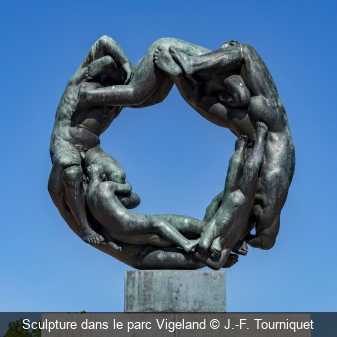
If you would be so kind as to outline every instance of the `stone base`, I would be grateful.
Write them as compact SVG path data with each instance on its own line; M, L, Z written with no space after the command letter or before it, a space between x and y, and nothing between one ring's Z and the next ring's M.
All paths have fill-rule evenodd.
M225 272L221 271L158 270L138 270L136 271L126 271L125 278L125 312L226 312L226 295Z

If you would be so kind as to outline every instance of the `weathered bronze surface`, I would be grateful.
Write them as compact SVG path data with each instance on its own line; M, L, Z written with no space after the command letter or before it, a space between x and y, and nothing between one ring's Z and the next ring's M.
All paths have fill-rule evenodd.
M87 243L129 265L139 269L197 269L206 266L216 269L232 266L238 261L238 254L246 256L249 246L268 250L274 246L280 226L280 214L285 202L295 167L295 151L285 110L272 77L264 62L252 46L232 40L213 52L205 48L173 38L159 39L152 44L145 55L133 68L120 45L106 35L94 44L68 84L58 106L51 140L50 151L53 165L48 184L49 193L61 215L73 231ZM174 83L185 101L208 121L230 130L238 137L233 155L230 160L224 189L210 202L203 221L186 216L170 215L148 215L129 211L139 205L140 199L125 179L125 172L116 160L104 152L100 146L100 136L125 107L140 108L160 103L165 99Z

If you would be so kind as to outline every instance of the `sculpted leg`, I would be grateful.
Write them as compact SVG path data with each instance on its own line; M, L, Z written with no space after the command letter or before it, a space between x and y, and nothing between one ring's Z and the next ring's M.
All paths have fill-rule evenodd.
M187 76L191 76L195 73L201 70L221 70L223 73L231 71L237 68L243 59L242 48L238 41L227 46L226 48L222 48L213 52L198 56L190 56L186 55L183 51L179 51L175 46L170 47L170 52L173 58L181 67L184 71Z
M223 198L221 205L205 229L200 240L198 250L203 254L210 248L214 239L222 235L222 233L226 233L226 228L232 226L232 222L236 215L237 207L231 207L231 210L227 209L232 202L230 202L230 195L234 192L239 190L242 175L242 171L244 164L244 151L248 141L247 136L241 136L236 140L235 151L230 160L226 180Z
M241 190L247 199L251 200L253 206L253 199L255 195L257 187L258 179L259 172L263 161L267 139L268 131L268 127L263 123L258 121L256 124L257 129L256 134L256 138L253 150L248 158L245 163L243 170L241 185Z
M202 221L206 223L207 223L211 220L222 204L223 196L224 191L222 191L215 197L214 197L210 204L206 209L206 212L204 217Z
M278 215L272 224L271 226L269 222L264 226L261 226L261 222L258 222L258 223L256 227L256 235L248 234L245 239L247 243L251 246L255 248L259 248L264 250L268 250L272 248L275 244L277 236L279 231L280 225L280 216Z
M151 216L154 218L160 220L164 220L171 224L171 225L187 238L190 239L196 239L200 237L206 225L206 223L197 219L187 216L178 215L164 214L159 214L161 215L157 215Z
M182 70L178 64L173 60L172 56L168 50L161 47L158 47L154 54L154 61L158 68L165 72L167 74L173 76L178 76L182 74Z
M48 189L53 201L59 210L62 209L69 209L71 212L79 227L81 236L84 241L88 243L98 243L104 240L102 236L93 231L88 224L84 197L83 178L83 173L80 165L81 161L80 154L76 151L65 151L55 154L55 158L53 162L53 166L48 183Z
M155 244L156 242L151 239L153 235L157 234L163 237L163 238L188 252L198 244L199 240L189 240L183 236L180 232L165 219L144 214L134 213L130 212L121 205L116 195L124 185L130 185L126 183L124 184L118 184L112 181L103 181L104 174L106 174L103 165L92 164L87 169L90 180L87 195L87 203L91 212L110 234L110 235L118 240L126 243L147 244ZM167 246L166 241L164 246Z
M179 231L168 222L164 220L156 219L154 219L153 224L152 226L151 226L154 231L162 236L167 240L173 243L177 246L183 248L186 253L188 253L199 243L199 239L193 240L189 240L182 235Z
M83 174L81 166L70 166L63 171L63 176L62 176L65 189L64 190L64 194L65 200L81 229L81 237L85 242L90 243L98 243L104 240L102 236L93 231L89 226L87 220L86 212L84 191L83 186Z
M155 66L153 59L158 47L169 50L167 49L171 46L175 46L184 52L189 55L200 55L209 52L208 49L179 40L171 38L167 38L163 39L160 39L151 45L144 57L136 65L133 70L134 75L129 84L130 85L118 85L110 87L92 90L82 90L80 94L79 100L84 101L90 105L101 104L105 104L113 106L128 106L139 105L143 103L156 92L161 83L167 76L165 73Z
M122 76L121 81L123 83L128 83L130 79L132 73L131 68L131 64L120 45L115 41L108 36L105 35L96 41L87 54L81 66L85 68L90 64L96 60L100 58L104 58L105 56L109 56L113 58L114 65L110 65L112 69L118 67L119 72Z
M112 80L117 83L121 82L120 71L119 73L118 67L116 63L111 56L105 56L101 58L92 62L92 63L88 65L87 74L87 79L88 81L92 80L101 74L105 74L106 75Z
M123 245L123 250L116 249L112 249L104 243L98 244L91 244L92 246L101 251L134 268L141 269L163 269L163 265L168 269L189 269L193 270L205 267L203 263L194 258L191 254L186 254L180 249L173 248L167 249L159 249L153 246L147 245L137 245L127 244ZM58 208L62 217L76 235L80 236L79 227L70 210L66 206Z

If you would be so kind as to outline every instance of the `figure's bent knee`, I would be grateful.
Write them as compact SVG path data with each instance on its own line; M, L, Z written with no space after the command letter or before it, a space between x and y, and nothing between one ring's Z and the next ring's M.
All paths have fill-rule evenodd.
M63 172L62 179L63 177L63 182L68 185L83 179L83 172L81 167L79 166L74 166L76 165L72 166L71 166L65 169Z

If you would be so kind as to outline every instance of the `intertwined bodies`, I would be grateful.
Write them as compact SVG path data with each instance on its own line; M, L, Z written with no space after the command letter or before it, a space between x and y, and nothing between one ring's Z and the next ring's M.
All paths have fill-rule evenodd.
M278 93L276 86L268 69L262 59L252 46L232 41L228 42L219 50L196 55L195 50L182 42L177 43L169 39L162 39L155 42L149 49L142 61L147 60L135 71L133 80L127 86L116 86L91 90L82 90L80 97L81 104L93 105L101 102L103 98L108 105L142 104L150 92L159 86L157 82L163 78L161 74L154 82L153 77L156 73L149 61L151 54L157 66L162 72L167 74L176 85L182 96L197 112L210 121L220 126L228 128L237 136L247 135L250 143L254 142L256 134L255 125L257 121L264 122L268 128L268 136L264 158L258 182L254 205L247 227L247 234L244 239L252 246L267 250L274 246L280 225L280 214L285 202L294 172L295 162L295 150L290 131L287 115ZM255 236L249 233L255 226L256 230Z
M49 183L49 190L54 202L71 228L87 242L96 244L107 238L96 232L89 224L88 214L85 203L86 185L86 167L105 157L107 179L126 186L125 173L117 161L103 152L99 145L99 137L117 116L124 106L138 108L160 103L167 95L175 82L184 99L200 114L213 123L228 128L237 136L246 135L252 148L256 137L255 122L260 121L268 126L268 138L261 170L258 178L257 187L252 210L247 226L245 238L252 246L268 250L274 245L279 228L281 211L286 198L294 170L294 150L287 118L275 85L269 72L261 58L251 46L237 43L229 43L218 51L212 52L208 49L175 39L161 39L152 44L145 55L131 71L131 65L124 53L116 42L107 37L102 37L93 47L82 64L69 82L57 111L51 145L51 153L53 165ZM137 268L162 267L162 259L166 259L169 268L198 268L204 265L178 250L156 250L148 246L125 245L122 255L110 254ZM139 204L139 199L135 194L131 195L131 188L121 188L122 194L119 198L129 209ZM219 195L209 207L204 220L208 221L217 221L217 212L221 204L222 195ZM90 81L90 79L105 73L109 81ZM248 233L256 226L256 236ZM201 243L200 250L205 250ZM98 248L106 251L104 247Z

